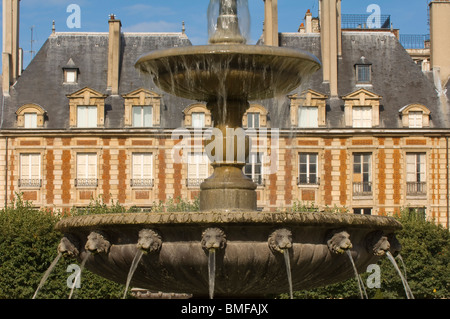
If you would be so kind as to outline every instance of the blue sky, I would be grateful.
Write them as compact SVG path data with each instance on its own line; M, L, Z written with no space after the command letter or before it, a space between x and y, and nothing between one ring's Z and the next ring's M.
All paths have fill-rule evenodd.
M185 21L187 34L195 46L207 43L207 11L209 0L138 0L134 1L108 0L21 0L20 35L20 44L24 51L24 66L29 63L31 56L31 27L33 27L33 50L37 51L44 43L50 34L53 19L56 23L56 30L62 32L108 32L108 18L111 13L115 14L122 22L124 32L180 32L182 21ZM402 34L428 34L427 17L427 0L342 0L342 10L344 14L364 14L370 4L376 4L380 6L382 14L390 14L395 28L399 28ZM307 9L311 9L313 15L317 16L318 8L318 0L279 0L279 32L296 32L303 19ZM261 36L264 14L264 5L263 0L248 0L251 18L251 28L252 44ZM69 4L78 4L81 10L81 28L69 29L66 22L71 13L66 11Z

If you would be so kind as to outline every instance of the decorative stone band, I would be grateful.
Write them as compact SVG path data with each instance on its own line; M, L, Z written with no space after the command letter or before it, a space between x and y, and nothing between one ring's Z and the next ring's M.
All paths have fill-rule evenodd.
M402 229L402 225L396 219L383 216L374 216L362 215L304 212L300 213L282 212L216 212L207 212L153 213L149 214L143 213L135 213L113 214L80 216L64 218L56 225L56 229L62 232L67 232L76 228L86 228L110 226L133 225L196 224L251 224L257 223L266 224L284 225L293 223L297 226L315 226L328 227L335 229L344 226L348 229L355 228L363 228L376 229L381 228L385 231L396 231Z

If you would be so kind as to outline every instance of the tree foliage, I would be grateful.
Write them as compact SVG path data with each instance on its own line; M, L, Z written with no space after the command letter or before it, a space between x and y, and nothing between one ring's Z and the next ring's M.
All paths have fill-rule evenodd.
M433 221L428 221L417 212L404 209L398 217L404 228L396 234L402 246L402 250L396 260L399 268L406 276L407 281L416 299L450 298L450 232ZM382 258L378 264L381 270L381 288L366 289L369 299L402 299L406 298L404 286L398 273L388 258ZM360 293L356 279L352 278L344 282L307 291L296 292L295 297L301 299L317 299L334 298L355 299L360 298ZM370 274L362 272L361 276L365 285ZM282 299L288 296L282 294Z

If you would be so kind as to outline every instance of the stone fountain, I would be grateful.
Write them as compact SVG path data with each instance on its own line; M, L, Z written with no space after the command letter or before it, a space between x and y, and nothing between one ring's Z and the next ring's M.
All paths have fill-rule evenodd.
M155 291L192 294L196 297L260 297L298 290L307 289L339 282L354 277L354 272L347 255L351 256L358 271L365 271L367 266L374 263L389 250L393 254L400 249L394 233L402 226L393 218L342 214L277 212L256 212L256 185L241 172L250 148L249 138L230 135L241 127L242 117L248 108L250 100L271 98L289 93L301 85L307 77L320 69L320 62L311 54L293 49L246 44L239 30L237 0L221 0L216 33L210 37L210 45L167 49L151 52L137 60L136 68L153 79L154 83L163 90L176 96L205 102L214 117L216 135L205 144L215 146L209 154L215 173L201 185L200 212L182 213L138 213L83 216L62 219L56 228L65 234L59 246L60 253L68 253L85 262L85 267L100 276L125 284L131 264L138 253L144 251L131 281L132 286Z

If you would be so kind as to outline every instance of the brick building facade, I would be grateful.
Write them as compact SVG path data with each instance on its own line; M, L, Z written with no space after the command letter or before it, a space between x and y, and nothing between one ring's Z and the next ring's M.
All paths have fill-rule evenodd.
M297 48L310 52L324 61L324 69L332 75L319 71L303 86L288 96L271 100L253 101L243 120L243 128L256 131L255 145L260 145L250 156L245 172L257 185L258 209L271 211L289 208L296 202L313 203L321 209L337 207L358 214L388 215L407 207L423 210L427 217L448 226L448 173L450 125L449 82L441 83L448 91L437 92L432 72L421 72L391 30L342 30L339 37L329 37L324 30L310 27L307 32L279 33L279 45ZM191 45L186 33L120 33L120 21L111 16L109 33L63 33L53 32L26 70L12 83L3 82L2 126L0 132L0 185L0 201L6 205L19 193L37 207L60 210L87 206L93 198L101 198L108 203L112 200L126 207L136 206L146 210L156 203L179 197L192 202L199 194L199 184L213 172L205 155L203 139L188 141L190 148L181 162L175 160L174 154L184 139L175 133L179 129L205 133L215 122L205 105L161 92L152 81L143 79L133 66L140 55L155 49ZM323 41L338 41L335 70L337 83L333 83L333 65L324 60ZM268 131L273 138L265 138Z

